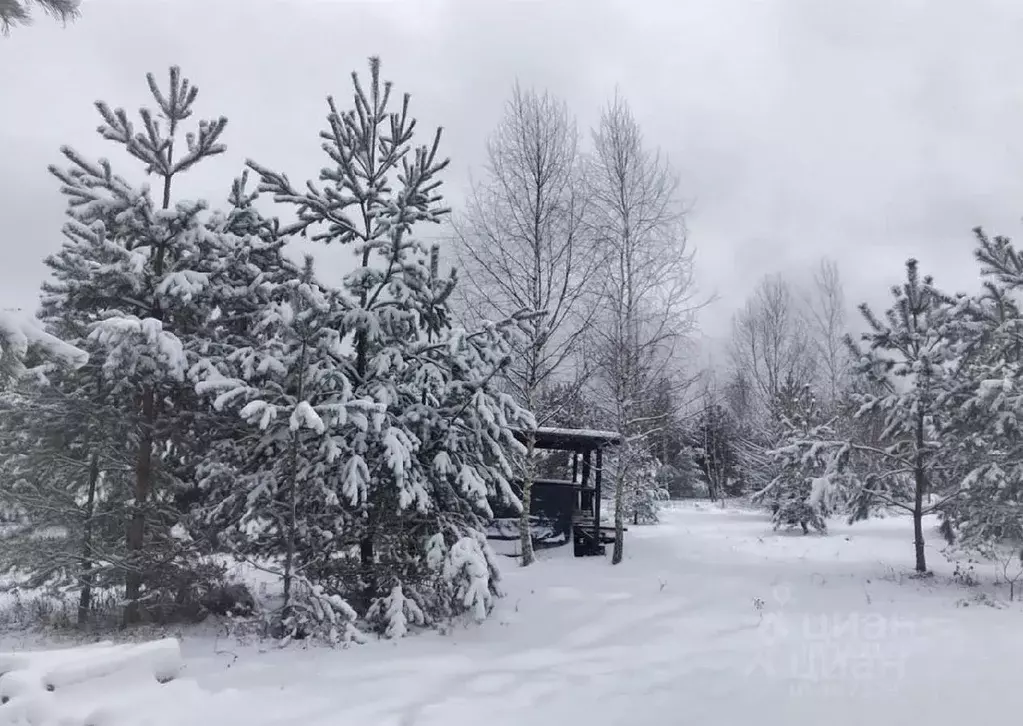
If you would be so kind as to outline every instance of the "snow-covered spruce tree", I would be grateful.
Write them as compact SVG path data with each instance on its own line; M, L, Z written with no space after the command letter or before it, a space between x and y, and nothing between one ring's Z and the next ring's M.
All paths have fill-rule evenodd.
M915 259L906 264L906 283L892 288L893 304L882 321L864 304L859 307L870 329L862 335L863 348L848 340L854 355L853 375L865 382L854 397L859 405L858 416L881 414L884 422L880 448L853 440L832 439L821 433L801 442L791 442L789 448L803 448L803 456L821 457L826 477L856 477L861 483L853 494L860 501L878 500L911 514L914 530L915 568L920 574L927 571L922 517L943 509L957 493L961 462L958 437L954 432L947 405L950 391L958 384L962 359L953 340L955 327L949 324L962 301L938 291L930 277L921 277ZM865 454L883 461L885 466L864 476L856 476L856 455ZM905 478L910 476L912 485L907 502L902 491ZM865 508L857 506L851 519Z
M368 88L354 75L354 109L343 112L329 99L328 128L320 134L332 164L320 172L321 187L311 182L298 191L285 176L251 161L248 165L261 176L260 188L297 211L298 221L283 230L288 234L302 233L317 241L350 246L358 268L346 275L336 295L345 312L337 323L336 335L347 347L334 350L336 374L351 387L344 398L383 412L347 438L338 466L352 469L349 488L357 486L356 496L339 490L351 513L344 534L346 543L357 539L358 573L327 568L319 577L348 594L352 606L386 634L399 635L411 624L429 623L464 612L484 619L498 590L496 562L481 529L490 512L488 496L512 499L510 454L524 453L512 434L513 426L533 426L531 415L495 388L495 381L508 364L512 342L528 315L487 325L473 334L451 326L448 303L456 278L437 275L437 256L412 235L416 224L438 222L447 212L437 188L447 161L438 158L440 131L429 146L413 146L415 122L409 115L407 94L396 112L390 110L391 86L381 82L378 59L371 59Z
M91 162L67 146L62 150L70 168L50 167L68 200L67 243L50 265L54 278L45 291L53 315L72 319L89 328L94 357L106 376L106 398L117 403L132 432L122 444L132 460L134 474L126 532L126 556L119 564L125 580L125 624L137 623L143 615L143 599L150 603L181 586L181 577L189 568L180 560L192 550L171 535L180 517L174 501L180 485L177 475L189 447L182 438L198 434L190 417L181 418L194 398L185 376L202 343L206 313L198 304L206 279L201 271L203 255L219 254L207 241L203 202L172 203L172 180L202 161L225 151L219 141L227 120L199 121L196 131L181 135L183 123L192 116L197 90L172 67L168 88L163 91L150 73L148 80L157 110L141 109L142 128L137 130L124 111L97 102L102 121L99 134L118 145L160 181L155 197L148 185L136 187L114 173L108 161Z

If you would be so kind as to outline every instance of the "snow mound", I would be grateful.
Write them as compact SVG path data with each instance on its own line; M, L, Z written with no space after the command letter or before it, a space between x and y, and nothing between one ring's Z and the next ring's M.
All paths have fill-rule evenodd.
M114 644L107 642L67 649L10 653L0 653L0 726L158 726L165 724L194 722L187 711L206 707L210 695L193 682L177 679L184 665L178 642L173 638L139 644Z
M193 679L183 677L184 663L179 642L170 638L145 643L117 644L106 642L65 649L0 653L0 726L172 726L245 723L249 726L291 723L288 713L294 706L280 699L279 690L264 694L228 688L209 690Z

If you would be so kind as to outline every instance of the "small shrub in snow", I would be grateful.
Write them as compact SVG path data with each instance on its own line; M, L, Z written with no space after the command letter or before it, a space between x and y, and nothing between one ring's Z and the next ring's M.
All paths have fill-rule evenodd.
M271 618L271 633L286 642L293 640L314 639L333 644L361 643L365 641L365 636L357 626L358 614L339 594L327 592L324 587L296 574L292 584L292 591L287 608L282 609Z
M410 628L425 625L427 621L426 616L418 604L413 599L406 597L400 584L396 584L387 596L374 601L366 615L366 620L377 628L385 637L393 639L401 638L409 633Z
M806 534L812 529L822 533L827 533L827 519L834 510L839 494L839 477L830 471L815 449L804 449L805 443L830 434L830 428L825 421L809 386L800 386L790 383L779 396L775 408L783 434L782 445L770 454L778 472L769 485L752 496L753 502L770 505L774 528L799 527Z
M226 583L212 586L202 597L201 602L205 610L214 615L247 617L256 614L257 604L253 595L249 588L241 583Z
M626 478L623 495L623 505L627 521L635 525L654 524L659 521L659 510L663 503L669 499L669 493L658 473L662 468L659 462L651 456L641 454L625 474Z
M477 537L460 538L449 550L443 566L443 581L452 590L454 607L470 614L475 620L481 622L487 617L493 604L493 593L491 589L491 579L496 573L496 567L484 549L489 547Z

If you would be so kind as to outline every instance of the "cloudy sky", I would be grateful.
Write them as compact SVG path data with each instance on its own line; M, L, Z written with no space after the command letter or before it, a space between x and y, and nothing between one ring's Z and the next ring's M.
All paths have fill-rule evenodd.
M385 76L413 95L413 109L423 127L445 126L444 150L452 159L447 195L456 208L514 80L554 92L570 104L585 129L617 85L630 101L650 143L670 155L692 208L689 224L702 291L719 297L703 314L703 331L713 338L725 333L731 313L764 273L803 274L825 255L838 261L850 298L884 303L886 287L898 280L904 258L915 256L949 289L971 286L970 229L980 223L993 232L1017 235L1023 213L1023 2L1016 0L547 0L85 0L83 19L65 30L44 18L0 41L0 306L33 307L44 269L40 260L59 246L63 204L46 164L57 161L61 143L120 162L122 158L95 134L94 99L133 109L146 102L145 73L177 64L200 88L199 113L229 116L229 153L195 172L180 191L221 200L246 156L305 180L321 167L317 138L328 93L349 98L351 70L365 70L368 55L382 56ZM345 266L346 252L324 254L321 270ZM135 178L130 161L121 174Z

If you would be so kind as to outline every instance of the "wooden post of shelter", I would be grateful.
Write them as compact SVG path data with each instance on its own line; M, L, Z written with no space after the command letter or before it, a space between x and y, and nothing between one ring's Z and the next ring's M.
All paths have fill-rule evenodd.
M580 483L581 489L581 495L583 499L581 509L588 511L593 512L594 501L590 487L590 475L591 471L590 460L590 453L588 450L583 453L582 464L582 479Z
M602 449L598 448L596 451L596 467L594 479L594 495L595 499L594 506L594 521L593 536L595 541L600 541L600 521L602 498L601 483L602 485Z

